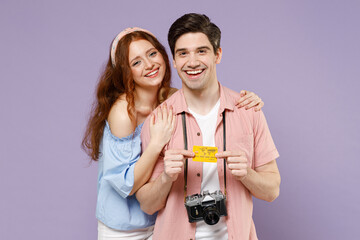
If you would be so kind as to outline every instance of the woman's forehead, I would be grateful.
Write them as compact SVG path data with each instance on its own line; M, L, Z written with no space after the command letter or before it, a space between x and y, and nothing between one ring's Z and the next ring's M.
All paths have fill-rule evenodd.
M153 44L147 40L141 39L139 39L131 42L129 48L129 59L131 59L137 56L140 56L155 48Z

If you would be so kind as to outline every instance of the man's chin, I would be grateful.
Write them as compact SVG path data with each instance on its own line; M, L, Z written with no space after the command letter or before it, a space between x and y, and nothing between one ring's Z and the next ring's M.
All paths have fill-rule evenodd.
M193 91L198 91L203 89L204 88L203 84L199 83L194 83L183 81L183 89L184 87L186 88Z

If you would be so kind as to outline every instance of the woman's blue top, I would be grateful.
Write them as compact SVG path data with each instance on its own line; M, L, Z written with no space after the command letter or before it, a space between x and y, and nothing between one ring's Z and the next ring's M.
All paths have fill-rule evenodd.
M99 164L98 173L98 191L96 213L96 218L109 227L114 229L123 230L131 230L148 227L155 224L156 214L152 215L148 215L140 209L140 205L134 194L129 196L134 184L134 170L135 164L140 157L141 149L141 141L140 137L141 129L143 124L140 124L131 135L121 138L115 136L111 133L108 121L106 123L100 148Z

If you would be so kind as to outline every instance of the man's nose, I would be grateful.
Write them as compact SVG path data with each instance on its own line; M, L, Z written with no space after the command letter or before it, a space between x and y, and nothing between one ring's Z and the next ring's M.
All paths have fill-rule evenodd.
M196 54L190 54L189 56L188 67L195 68L199 66L199 62L197 57Z

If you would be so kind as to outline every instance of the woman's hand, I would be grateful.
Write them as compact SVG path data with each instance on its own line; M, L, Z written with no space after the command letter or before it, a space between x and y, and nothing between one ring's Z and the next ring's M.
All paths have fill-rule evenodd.
M264 103L259 96L252 92L244 90L241 90L240 93L240 97L237 102L236 105L238 108L245 107L246 111L247 110L253 107L256 112L261 110L261 109L264 105Z
M171 105L168 109L166 104L166 103L158 107L156 115L157 115L155 119L155 113L152 113L150 120L150 142L160 147L161 149L167 144L171 137L174 129L175 123L175 117L173 114L173 109Z

